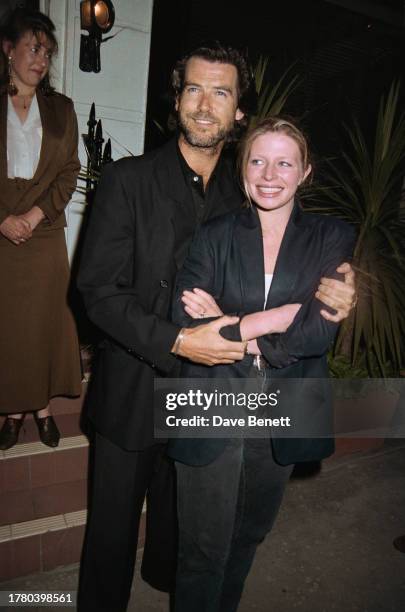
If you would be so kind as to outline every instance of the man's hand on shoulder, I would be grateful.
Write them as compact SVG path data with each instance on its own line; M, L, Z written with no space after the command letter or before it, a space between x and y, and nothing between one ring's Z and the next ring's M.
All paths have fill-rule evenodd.
M348 317L351 311L356 304L355 274L352 267L349 263L344 263L337 268L337 272L344 274L344 281L340 281L335 279L322 278L316 294L317 298L324 303L337 311L334 315L326 310L321 310L320 313L327 320L338 323Z
M220 334L220 329L225 326L239 323L239 317L228 316L224 316L207 324L201 325L195 328L184 329L182 338L180 343L175 342L174 348L178 344L176 354L196 363L211 366L219 364L231 364L244 358L246 346L246 342L235 342L224 339Z

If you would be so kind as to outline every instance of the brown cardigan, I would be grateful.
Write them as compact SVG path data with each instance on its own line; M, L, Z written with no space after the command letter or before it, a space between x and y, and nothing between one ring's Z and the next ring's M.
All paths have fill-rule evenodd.
M72 101L63 95L55 93L45 97L41 92L37 90L37 97L43 131L41 151L38 166L32 179L19 181L18 198L15 197L15 185L11 185L11 181L7 179L7 94L0 95L0 223L10 214L22 214L28 211L35 205L39 206L44 213L46 217L39 225L37 229L54 229L66 226L64 211L76 186L77 175L80 169L80 164L77 152L78 138L77 120Z

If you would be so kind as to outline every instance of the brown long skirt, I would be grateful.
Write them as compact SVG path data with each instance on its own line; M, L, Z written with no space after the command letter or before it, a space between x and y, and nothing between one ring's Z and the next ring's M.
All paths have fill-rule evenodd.
M0 236L0 413L14 413L34 411L44 408L52 397L61 395L76 396L81 393L81 372L78 340L72 315L68 307L66 297L69 279L69 268L65 238L63 229L36 231L30 240L18 246Z

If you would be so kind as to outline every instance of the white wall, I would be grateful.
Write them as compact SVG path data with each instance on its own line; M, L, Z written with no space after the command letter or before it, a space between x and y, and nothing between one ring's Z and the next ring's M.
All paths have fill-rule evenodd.
M127 150L134 154L142 154L143 148L147 91L153 0L114 0L116 18L114 27L107 36L117 34L113 39L101 45L101 72L97 74L81 72L79 68L80 36L80 0L41 0L41 9L49 15L56 24L59 47L59 53L53 64L53 82L57 89L73 99L77 113L80 133L86 133L88 116L92 102L96 103L96 119L102 119L104 138L110 137L112 142L112 157L117 159L128 154ZM85 205L83 195L75 193L67 209L68 226L67 231L67 239L69 254L73 254ZM80 140L79 151L82 164L87 164L83 145Z

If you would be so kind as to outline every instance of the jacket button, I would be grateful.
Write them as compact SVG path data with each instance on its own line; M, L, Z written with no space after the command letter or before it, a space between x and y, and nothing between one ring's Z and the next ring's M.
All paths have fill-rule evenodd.
M161 281L160 279L160 286L163 288L167 288L168 286L168 282L166 280L162 279Z

